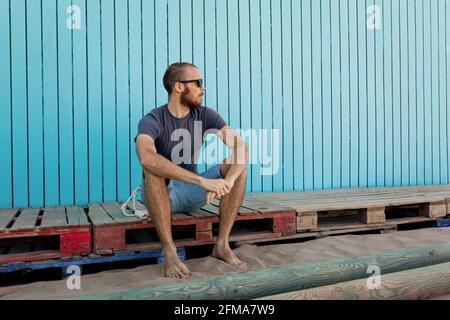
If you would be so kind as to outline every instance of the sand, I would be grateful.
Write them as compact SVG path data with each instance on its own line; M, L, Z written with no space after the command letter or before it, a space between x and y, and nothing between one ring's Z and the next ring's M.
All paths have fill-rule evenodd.
M450 243L450 228L433 228L384 234L362 235L349 235L324 238L301 243L272 245L266 246L244 245L236 249L237 255L249 265L249 270L253 271L267 268L309 264L357 256L363 256L381 252L398 250L437 244ZM157 265L144 265L136 268L123 270L111 270L81 276L81 290L68 290L67 285L67 280L45 281L6 287L0 287L0 299L61 299L115 292L135 288L140 288L173 283L182 280L165 279L163 266ZM227 264L211 257L188 260L187 264L193 273L190 279L197 279L214 276L228 275L239 271ZM450 299L450 294L443 297L435 297L434 299Z

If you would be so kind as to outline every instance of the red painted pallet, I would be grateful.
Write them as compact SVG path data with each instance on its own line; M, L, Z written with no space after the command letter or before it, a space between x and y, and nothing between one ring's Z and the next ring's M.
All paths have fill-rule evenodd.
M84 211L79 207L71 206L69 207L60 207L16 209L0 209L0 264L15 262L53 259L75 257L90 254L92 251L92 228Z
M123 216L120 202L89 205L88 214L93 226L93 251L97 254L111 254L117 252L161 248L155 227L149 218L144 221L136 218ZM296 233L296 215L295 210L289 208L273 207L261 201L245 199L240 209L230 239L232 241L271 238L278 238ZM194 212L172 214L172 233L176 246L193 246L214 243L216 239L219 222L219 203L215 202ZM138 209L146 209L141 203L137 203Z

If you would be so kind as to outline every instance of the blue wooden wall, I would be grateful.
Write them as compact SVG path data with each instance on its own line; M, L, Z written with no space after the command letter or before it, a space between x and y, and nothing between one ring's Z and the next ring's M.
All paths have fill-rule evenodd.
M279 129L281 134L280 170L273 175L262 176L260 164L250 166L248 191L296 190L351 187L444 184L449 182L449 120L448 103L450 55L450 1L438 0L0 0L0 207L20 207L124 200L140 182L140 169L133 141L139 119L153 108L168 101L161 79L167 65L180 60L195 62L204 73L207 87L206 104L218 110L233 128ZM367 29L367 7L375 4L382 9L382 30ZM69 29L67 8L71 5L79 6L81 15L81 29Z

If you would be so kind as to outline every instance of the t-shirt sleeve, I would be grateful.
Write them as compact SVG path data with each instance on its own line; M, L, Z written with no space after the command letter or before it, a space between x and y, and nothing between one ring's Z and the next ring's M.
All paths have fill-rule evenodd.
M227 124L223 118L213 109L206 107L205 110L205 124L206 130L215 129L219 130L219 131L223 129Z
M138 136L142 134L145 134L149 136L154 140L156 141L159 137L162 131L161 125L153 115L149 115L141 119L138 125L138 132L134 140L136 142Z

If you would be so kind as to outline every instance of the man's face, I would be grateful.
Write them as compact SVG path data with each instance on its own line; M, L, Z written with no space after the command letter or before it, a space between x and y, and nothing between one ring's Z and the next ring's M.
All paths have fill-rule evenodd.
M181 96L181 104L188 105L190 109L195 109L199 108L202 104L203 97L205 90L204 85L200 86L195 82L191 82L187 83L183 83L184 89ZM202 79L202 75L198 69L191 67L187 67L185 71L184 78L185 81Z

